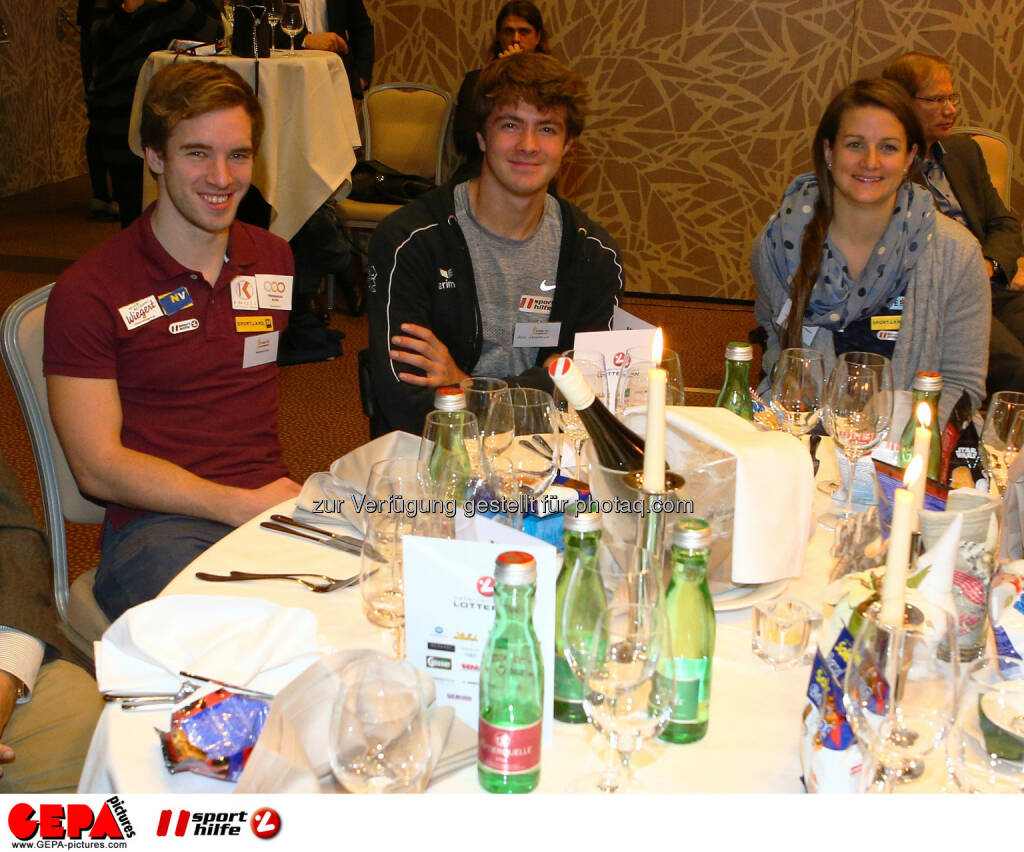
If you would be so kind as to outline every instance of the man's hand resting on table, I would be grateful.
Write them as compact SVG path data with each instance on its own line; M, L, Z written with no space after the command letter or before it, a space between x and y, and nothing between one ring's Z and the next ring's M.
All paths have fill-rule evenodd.
M454 362L447 348L434 334L430 329L410 323L403 323L401 327L402 335L392 337L392 345L402 349L391 349L389 355L393 361L408 364L423 370L425 375L421 376L412 373L398 372L398 379L407 383L425 387L438 387L446 385L456 385L468 376Z
M17 678L5 671L0 671L0 736L1 738L12 713L15 705L20 682ZM12 748L0 742L0 776L4 775L2 764L11 763L15 758L15 754Z
M303 48L308 49L321 50L343 54L349 53L349 47L345 39L333 32L326 32L324 33L307 33L303 42Z
M235 509L234 516L228 522L238 526L285 500L297 497L301 490L301 486L290 478L282 477L256 489L238 489L238 498L232 502Z

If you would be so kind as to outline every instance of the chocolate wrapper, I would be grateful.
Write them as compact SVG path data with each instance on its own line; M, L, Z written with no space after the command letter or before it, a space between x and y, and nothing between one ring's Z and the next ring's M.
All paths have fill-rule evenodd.
M269 709L267 702L220 688L172 712L170 732L156 730L161 740L165 764L172 774L188 771L227 781L237 781L264 725Z

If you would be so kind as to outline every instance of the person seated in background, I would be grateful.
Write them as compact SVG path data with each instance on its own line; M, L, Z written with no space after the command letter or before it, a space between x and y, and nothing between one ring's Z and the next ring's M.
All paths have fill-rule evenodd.
M980 148L968 134L951 134L958 111L959 96L955 92L950 64L941 57L914 52L896 59L884 69L881 76L899 83L910 95L925 138L922 173L940 212L968 228L981 245L990 281L993 316L990 340L987 389L989 394L1002 390L1024 391L1024 265L1021 261L1024 249L1020 222L1001 200L993 184Z
M109 9L103 4L96 4L92 26L91 42L94 61L93 76L86 93L90 127L110 174L112 192L117 203L122 227L127 227L141 214L143 198L143 162L129 148L129 126L136 84L140 72L150 52L165 50L175 38L208 42L216 41L222 33L219 13L212 0L127 0L119 4L114 0L110 0Z
M495 34L488 52L488 61L517 52L549 53L548 38L540 12L536 6L528 0L513 0L504 5L499 12L495 24ZM466 74L459 90L453 118L453 139L457 153L465 159L452 178L458 181L463 181L477 177L480 173L483 156L477 138L478 129L475 102L476 85L481 72L479 68L470 71Z
M456 384L469 375L513 377L512 382L551 389L550 379L541 366L558 353L572 347L576 332L610 329L613 310L623 290L623 270L618 247L611 237L574 205L547 193L548 185L583 129L586 91L583 79L549 55L521 52L495 61L482 70L477 87L477 139L484 156L480 178L436 188L387 217L375 230L370 242L369 295L371 376L381 418L370 426L374 435L396 428L419 434L438 386Z
M293 263L288 244L267 232L236 221L237 206L248 187L263 126L261 107L249 85L235 72L217 63L193 62L167 65L153 77L142 108L141 135L147 166L158 181L158 198L131 227L91 252L64 273L51 291L45 315L44 369L53 424L81 491L108 503L94 592L97 602L112 621L129 607L155 597L192 559L239 524L299 492L299 485L287 477L278 437L277 342L290 308Z
M752 270L756 286L755 317L767 333L764 366L769 373L782 348L808 346L824 353L826 374L831 370L837 354L852 350L876 352L891 359L895 389L910 389L916 371L939 371L945 381L940 404L940 427L965 389L976 407L983 398L990 306L984 263L976 240L961 225L937 213L929 190L907 179L925 139L908 94L897 84L884 79L858 80L840 91L826 108L813 140L814 173L797 177L784 192L782 204L753 243Z
M348 75L352 97L360 100L371 83L375 52L373 24L365 8L363 0L298 0L303 15L304 29L295 39L296 47L334 52L341 57ZM290 39L278 27L275 31L275 45L280 48L289 47Z
M88 747L103 704L93 680L82 668L59 658L58 646L70 647L58 629L52 598L50 553L47 540L26 501L20 481L6 459L0 453L0 793L75 793Z

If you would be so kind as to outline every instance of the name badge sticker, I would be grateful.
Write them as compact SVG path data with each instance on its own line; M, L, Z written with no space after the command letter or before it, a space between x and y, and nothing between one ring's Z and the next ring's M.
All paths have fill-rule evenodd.
M878 315L871 317L870 326L872 331L898 331L901 326L902 315Z
M270 333L250 336L245 338L244 347L243 368L248 368L274 362L276 361L280 333L275 331Z
M236 310L258 310L259 306L258 299L256 278L252 276L236 276L230 281L232 308Z
M292 290L293 276L259 274L255 276L259 307L261 309L291 310L292 302Z
M189 318L191 319L171 323L169 326L169 330L172 335L175 335L192 331L197 330L200 324L198 318Z
M165 315L171 316L179 311L193 306L193 301L187 287L182 286L172 292L166 293L158 297L158 302Z
M519 306L519 311L536 314L550 315L550 312L553 301L553 297L546 297L527 294L523 294L520 299Z
M247 333L273 331L273 317L269 315L265 316L241 317L235 317L236 329L237 333Z
M521 323L515 324L513 347L538 347L542 348L557 345L559 337L561 322L531 323Z
M155 296L151 295L137 301L121 307L118 310L127 328L131 331L164 315Z

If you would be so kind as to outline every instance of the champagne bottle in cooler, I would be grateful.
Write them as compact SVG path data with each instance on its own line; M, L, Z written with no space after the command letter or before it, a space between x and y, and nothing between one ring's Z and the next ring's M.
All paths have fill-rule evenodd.
M716 406L726 408L747 420L753 420L753 405L749 387L750 371L753 354L751 344L742 342L730 342L727 346L725 354L725 377L722 388L716 402Z
M606 605L606 598L597 563L601 532L601 515L597 507L578 502L567 507L564 518L564 536L565 554L562 568L556 583L556 612L554 702L554 719L573 724L586 723L587 717L582 705L582 683L573 672L565 657L565 644L563 629L566 619L573 625L583 624L594 625Z
M940 473L942 454L942 439L938 417L937 408L943 385L942 374L935 372L916 372L912 385L912 401L910 417L902 434L898 456L898 465L905 469L912 459L916 428L922 425L918 415L918 405L923 402L927 404L930 410L930 418L929 429L931 433L929 456L927 460L927 477L938 480Z
M478 736L478 781L486 791L494 793L528 793L538 785L540 773L541 732L543 709L543 668L540 646L531 620L536 586L536 563L532 555L511 550L500 555L496 562L494 580L495 622L488 636L481 664Z
M672 743L691 743L703 738L708 728L712 660L714 652L716 627L714 610L707 581L708 561L712 539L711 527L705 520L690 519L678 521L673 530L671 553L672 561L672 576L665 595L665 611L672 643L672 660L676 682L676 695L670 719L660 738Z
M619 421L597 397L581 372L569 358L562 357L555 360L549 367L549 372L555 384L578 415L588 434L599 461L604 467L629 472L642 469L645 443L643 439Z

